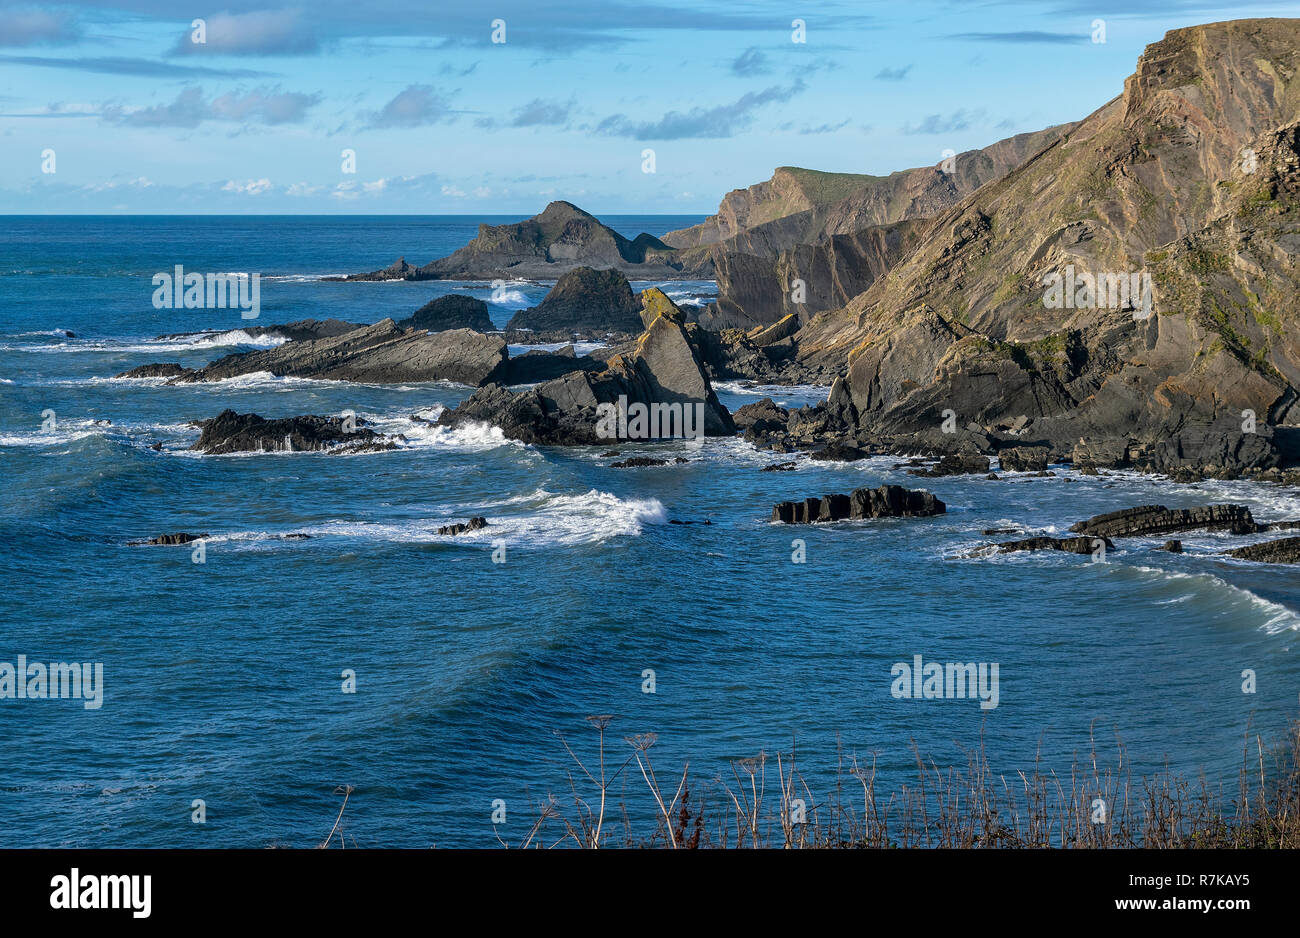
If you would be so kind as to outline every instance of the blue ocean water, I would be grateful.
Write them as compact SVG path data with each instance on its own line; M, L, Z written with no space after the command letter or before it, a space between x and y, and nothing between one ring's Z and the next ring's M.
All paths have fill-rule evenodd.
M1161 539L1123 541L1105 560L1029 553L970 559L984 529L1021 525L1051 534L1095 513L1138 504L1247 503L1261 521L1300 517L1300 490L1238 482L1179 485L1135 475L913 479L887 458L846 465L802 461L795 472L759 473L776 458L737 440L655 444L645 450L689 461L651 469L614 470L599 449L541 449L507 442L489 428L448 432L419 422L471 393L454 385L371 386L251 376L217 384L171 387L110 376L151 360L197 365L250 345L243 326L331 316L365 322L401 315L452 289L490 299L490 284L321 282L320 276L430 260L465 243L484 219L453 217L2 217L0 229L0 660L103 662L103 708L87 711L79 700L0 700L0 846L311 846L325 838L348 784L347 839L361 846L490 846L524 837L548 791L567 803L571 765L557 731L585 758L595 752L587 715L612 713L611 748L622 763L627 735L658 733L652 756L664 776L690 762L696 797L717 798L731 759L791 750L819 796L831 787L841 752L877 761L880 791L912 775L913 744L939 764L964 765L981 736L994 769L1010 777L1036 760L1061 771L1093 750L1114 765L1120 738L1135 775L1166 768L1234 786L1246 734L1277 738L1297 709L1300 586L1295 569L1231 561L1215 554L1236 537L1185 535L1186 555L1158 552ZM186 451L198 434L188 423L230 407L271 417L350 410L409 440L397 451L355 457L296 453L202 458ZM792 529L768 524L773 502L888 482L932 489L950 506L942 517ZM193 271L261 271L262 315L252 324L231 310L154 310L150 277L180 264ZM983 711L976 700L899 700L890 695L892 664L924 660L998 663L999 706ZM205 564L192 563L190 548L132 548L125 542L176 530L209 534ZM732 409L768 393L793 406L824 397L825 388L759 390L726 384L719 396ZM516 283L495 296L496 323L544 296L546 284ZM700 219L656 216L606 219L624 234L662 233ZM635 819L655 810L638 776L618 783ZM453 539L436 535L437 526L483 514L490 528ZM671 284L680 300L711 291L711 284ZM494 800L507 803L507 824L493 830ZM207 338L156 340L156 336L211 329ZM1256 672L1257 693L1242 693L1244 669ZM806 563L792 563L793 539L805 541ZM206 803L206 824L191 822L194 800ZM506 563L491 562L496 539L506 541ZM356 693L342 692L346 669L356 673ZM654 671L655 694L643 693L645 670Z

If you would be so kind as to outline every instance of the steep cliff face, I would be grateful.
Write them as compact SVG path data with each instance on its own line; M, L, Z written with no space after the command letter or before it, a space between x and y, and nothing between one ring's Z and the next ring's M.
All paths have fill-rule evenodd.
M734 190L723 197L718 212L699 225L669 233L661 240L674 248L685 249L716 244L773 221L804 213L817 206L833 204L853 192L880 181L882 177L860 174L823 172L793 167L778 167L770 180L758 183L747 188Z
M987 182L1001 177L1042 147L1056 140L1069 127L1055 127L1002 140L984 149L958 154L951 163L896 172L886 177L822 173L785 167L777 170L771 180L726 195L718 213L697 226L664 235L664 243L681 248L684 261L701 272L711 268L718 282L719 303L716 312L700 320L712 328L743 327L774 322L793 311L805 319L817 312L839 306L866 287L914 244L918 220L939 214ZM793 280L804 280L808 299L800 305L793 302Z
M1277 458L1270 424L1295 424L1300 234L1297 228L1295 122L1300 116L1300 20L1239 20L1173 31L1145 51L1123 93L1000 180L990 183L936 218L914 251L845 307L816 317L798 336L802 359L848 365L831 402L846 419L874 432L910 432L937 427L948 409L964 424L994 425L1023 415L1035 419L1031 432L1061 449L1073 445L1081 458L1166 466L1217 459L1263 465ZM1150 316L1136 300L1112 302L1085 295L1072 307L1045 301L1046 276L1078 272L1151 276ZM1243 435L1244 410L1258 418L1257 433Z

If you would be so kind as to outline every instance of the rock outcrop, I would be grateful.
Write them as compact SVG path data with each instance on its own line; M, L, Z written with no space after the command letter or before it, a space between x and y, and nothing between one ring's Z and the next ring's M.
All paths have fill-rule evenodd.
M490 317L487 304L482 300L462 294L449 294L431 300L406 319L398 322L398 326L404 328L415 328L436 332L458 329L469 329L481 332L490 332L496 329Z
M525 329L541 332L548 330L567 330L593 334L616 333L639 333L643 327L640 315L640 305L623 273L615 269L598 270L583 266L564 273L538 306L518 311L509 322L506 329Z
M252 373L268 372L272 375L376 383L423 382L445 380L470 385L479 385L504 378L508 355L504 341L499 336L487 335L466 328L432 333L417 329L404 329L389 319L336 336L288 343L274 348L231 354L202 368L177 376L171 383L215 381Z
M1046 550L1079 554L1092 554L1099 545L1103 545L1109 551L1115 547L1109 539L1099 536L1092 536L1069 538L1056 538L1048 536L1038 536L1030 538L1000 543L996 545L996 550L1001 553Z
M924 517L945 513L946 505L930 492L909 490L897 485L883 485L876 489L860 488L849 494L838 494L781 503L774 506L770 521L791 524L830 522L844 520L860 520L890 517Z
M465 533L476 531L489 526L487 519L481 516L475 516L465 523L456 523L449 525L439 527L437 533L444 536L453 536Z
M619 437L632 441L700 433L701 427L694 422L697 405L702 414L702 436L731 435L736 431L730 415L713 391L700 346L699 326L686 323L683 313L657 288L642 292L643 315L649 322L631 350L610 356L602 371L575 371L517 393L494 383L479 390L455 408L444 411L437 422L451 427L469 422L487 422L500 428L506 437L528 443L552 445L600 445ZM657 408L662 420L638 429L631 421L633 406ZM610 426L609 416L621 402L627 404L627 425Z
M199 534L193 534L185 532L165 534L143 540L129 541L127 546L179 546L208 537L207 533Z
M354 418L355 425L342 417L324 417L311 415L267 420L256 414L241 414L228 408L216 417L194 422L201 430L200 438L190 449L212 455L248 452L326 452L334 454L347 454L382 451L395 448L396 442L364 426L361 418Z
M1257 562L1280 563L1300 563L1300 537L1290 537L1237 548L1226 552L1230 557Z
M1012 447L1000 450L997 454L1001 469L1010 472L1046 472L1050 457L1050 450L1046 447Z
M1236 534L1251 534L1263 529L1254 520L1250 510L1242 505L1216 504L1186 509L1169 509L1158 505L1134 507L1099 515L1072 525L1069 530L1076 533L1100 537L1146 536L1202 529L1207 530L1224 530Z
M631 241L598 221L595 217L566 201L550 202L543 213L518 223L493 226L480 224L477 237L453 253L416 269L401 259L383 270L349 276L341 279L369 281L458 279L465 280L555 279L564 272L581 266L616 268L638 279L678 279L699 274L687 268L679 252L644 232Z
M173 378L187 374L192 370L182 366L178 363L153 363L140 366L118 374L113 377L118 378Z

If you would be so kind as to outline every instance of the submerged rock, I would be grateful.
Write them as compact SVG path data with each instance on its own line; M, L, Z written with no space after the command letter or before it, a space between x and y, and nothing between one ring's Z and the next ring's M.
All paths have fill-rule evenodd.
M1110 537L1144 536L1200 529L1229 531L1234 534L1256 533L1261 528L1254 520L1249 509L1243 506L1227 504L1217 504L1186 509L1169 509L1159 505L1135 507L1099 515L1072 525L1070 531L1081 534Z
M192 534L184 532L164 534L149 539L132 541L128 542L128 546L176 546L207 538L209 534Z
M440 535L457 535L478 530L487 527L489 523L485 517L475 516L470 519L467 523L456 523L449 525L439 527L437 533Z
M770 521L790 524L828 522L843 520L857 520L890 517L924 517L945 513L946 505L930 492L909 490L897 485L883 485L876 489L860 488L847 495L839 494L780 503L774 506Z
M909 474L922 477L940 477L963 474L980 474L987 475L990 471L990 461L988 457L976 454L951 454L942 456L934 466L928 468L909 470Z
M357 418L355 427L342 417L300 416L268 420L256 414L242 414L228 408L216 417L196 422L201 429L200 438L190 449L213 455L243 452L315 452L346 453L373 452L394 449L396 445L392 440L362 425L364 421Z
M173 378L190 373L191 369L186 368L177 363L153 363L140 366L118 374L113 377L118 378L154 378L158 377Z
M1056 538L1048 536L1039 536L1025 539L1000 543L996 545L997 551L1001 553L1024 551L1049 550L1079 554L1091 554L1101 543L1109 550L1115 547L1107 537L1091 536L1068 538Z
M1290 537L1237 548L1226 552L1229 556L1239 559L1259 562L1278 563L1300 563L1300 537Z

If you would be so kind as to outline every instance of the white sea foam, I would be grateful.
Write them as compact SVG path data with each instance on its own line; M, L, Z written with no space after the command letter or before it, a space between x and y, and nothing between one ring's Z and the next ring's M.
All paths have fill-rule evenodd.
M799 407L805 404L815 404L826 400L829 393L829 386L815 385L761 385L738 381L714 381L713 386L716 391L741 396L752 397L756 400L765 397L771 397L778 405Z
M320 537L347 537L403 543L443 543L490 548L495 541L504 540L508 550L515 547L531 548L599 543L611 538L640 535L646 525L666 524L666 508L656 499L623 498L593 489L583 494L559 495L540 489L531 494L499 502L470 505L449 511L445 516L425 520L396 523L335 519L316 525L300 526L294 530ZM467 520L476 514L488 517L489 527L455 536L437 534L438 527Z
M1172 583L1187 582L1192 585L1201 585L1223 591L1231 608L1213 609L1208 598L1191 593L1184 594L1183 598L1198 600L1198 611L1203 614L1209 612L1222 616L1235 614L1235 608L1243 606L1252 610L1262 621L1258 627L1271 634L1287 631L1300 631L1300 614L1284 605L1265 599L1246 589L1232 584L1215 575L1203 572L1195 573L1168 570L1143 566L1134 566L1128 568L1150 577L1163 579Z
M597 342L575 342L571 343L548 343L513 345L508 345L508 351L513 358L531 351L540 351L553 352L572 344L576 355L580 356L588 354L593 351L607 347L607 343Z

